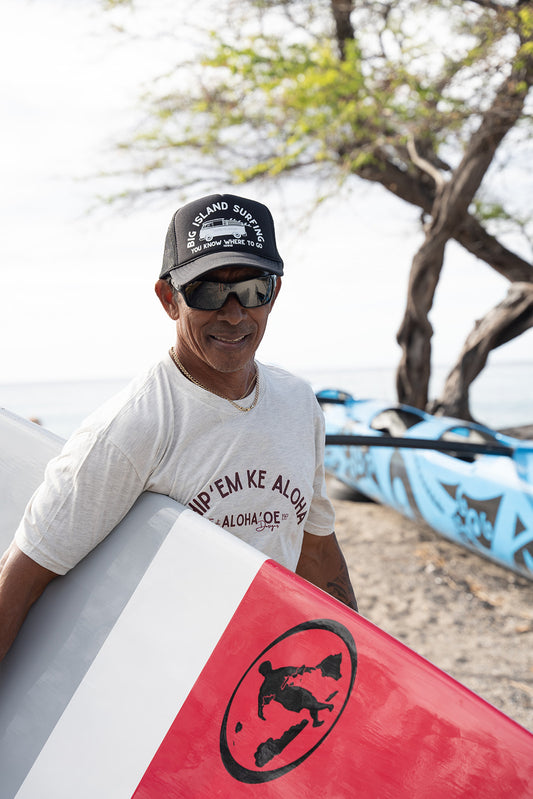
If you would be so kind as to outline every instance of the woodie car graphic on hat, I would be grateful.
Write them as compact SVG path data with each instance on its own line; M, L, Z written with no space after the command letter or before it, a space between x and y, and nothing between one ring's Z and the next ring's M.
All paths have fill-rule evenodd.
M237 238L246 236L246 228L244 224L235 219L216 218L203 224L199 232L199 240L209 241L218 236L224 237L225 236Z

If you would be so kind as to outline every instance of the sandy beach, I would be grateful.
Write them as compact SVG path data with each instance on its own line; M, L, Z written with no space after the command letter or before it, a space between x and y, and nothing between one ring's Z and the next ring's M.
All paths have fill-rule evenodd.
M445 539L428 527L409 521L393 510L362 498L334 478L328 476L328 491L336 511L336 533L346 558L362 615L433 663L528 729L533 731L533 582Z

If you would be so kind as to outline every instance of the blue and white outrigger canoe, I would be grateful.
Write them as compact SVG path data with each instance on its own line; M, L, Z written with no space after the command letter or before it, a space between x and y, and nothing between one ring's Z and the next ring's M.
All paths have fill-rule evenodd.
M393 405L375 401L353 399L349 394L336 390L324 390L317 395L326 417L326 470L344 483L373 499L392 507L411 519L424 522L449 539L461 544L533 580L533 441L524 441L500 434L484 426L448 417L437 417L406 405Z

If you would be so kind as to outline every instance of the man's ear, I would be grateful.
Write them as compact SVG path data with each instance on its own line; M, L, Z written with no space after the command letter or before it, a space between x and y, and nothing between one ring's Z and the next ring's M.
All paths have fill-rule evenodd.
M164 309L171 319L177 320L179 316L179 312L177 299L172 288L167 281L160 279L155 283L155 291Z

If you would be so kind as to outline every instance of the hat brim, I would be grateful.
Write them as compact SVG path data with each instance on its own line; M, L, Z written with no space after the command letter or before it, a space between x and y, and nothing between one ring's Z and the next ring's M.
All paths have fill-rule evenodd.
M183 285L217 268L236 266L240 266L258 269L264 272L279 276L283 275L283 264L252 254L238 253L233 250L226 252L218 252L204 255L196 261L182 266L177 266L161 274L161 278L167 277L171 272L175 272L175 278L179 281L179 285Z

